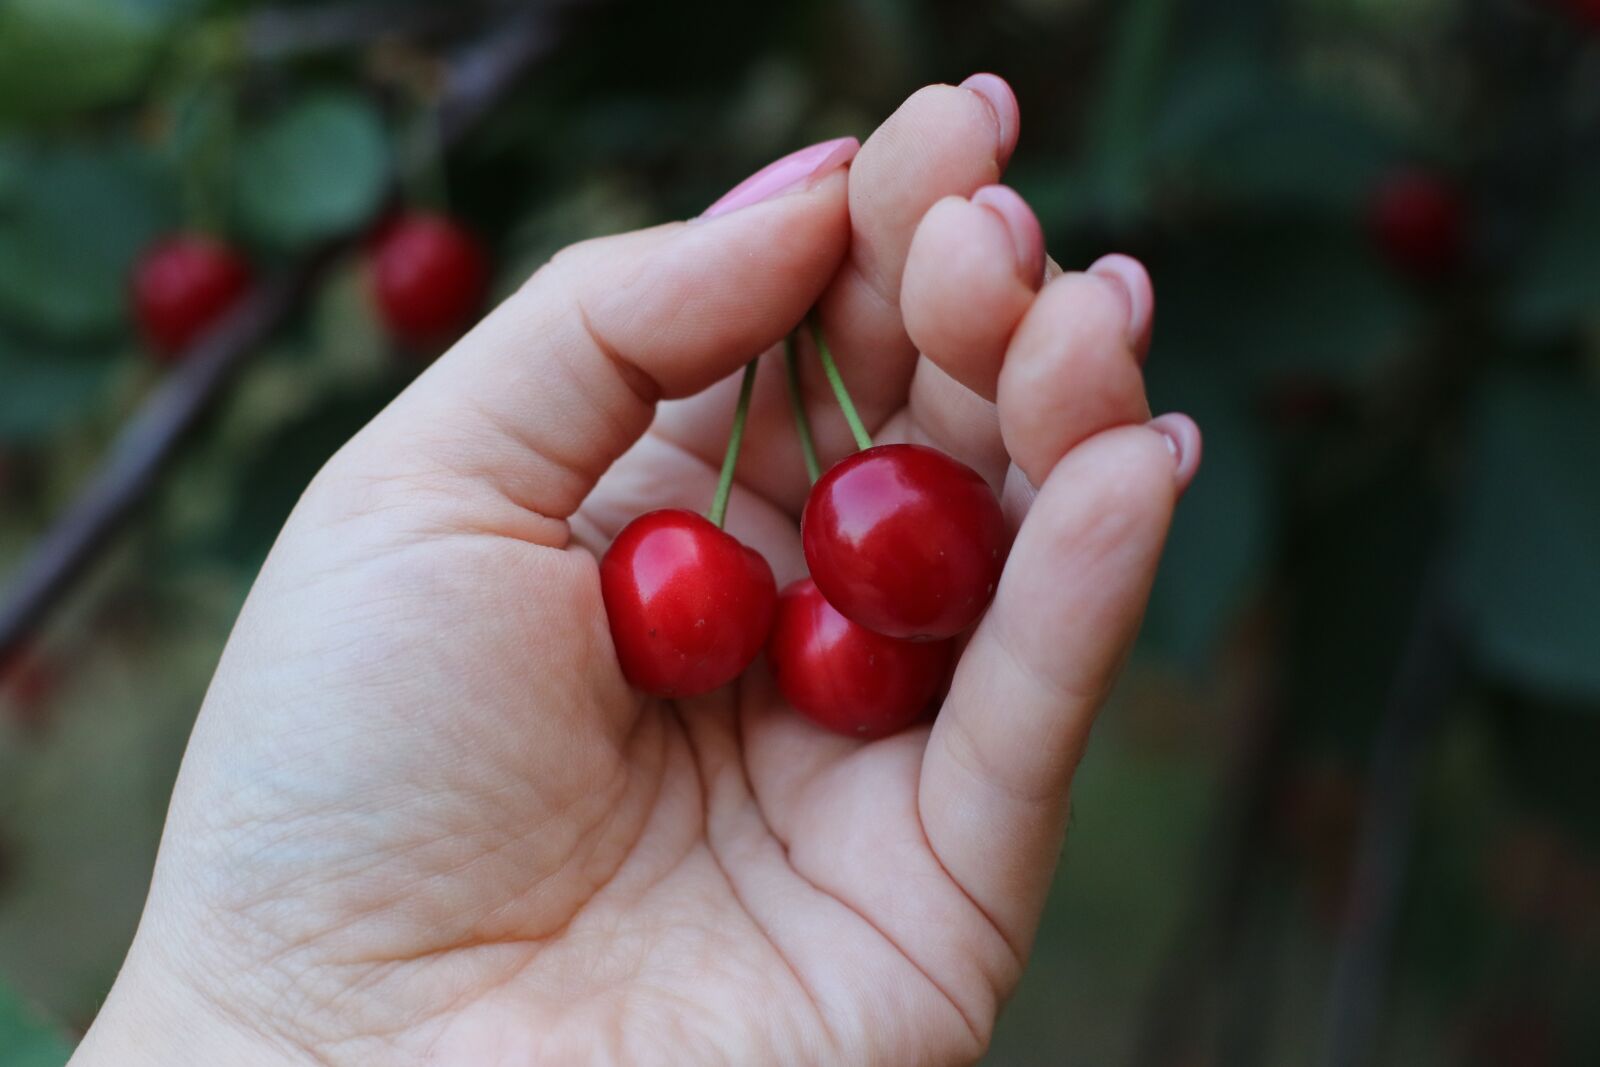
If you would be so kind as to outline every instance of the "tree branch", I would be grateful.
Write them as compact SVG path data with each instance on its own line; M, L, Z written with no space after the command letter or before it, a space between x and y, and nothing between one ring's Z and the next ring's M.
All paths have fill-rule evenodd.
M217 328L195 344L150 394L112 443L104 459L66 511L50 527L15 572L0 603L0 664L10 659L152 489L183 438L214 403L235 373L300 303L335 260L358 240L361 230L323 242L279 274L259 285ZM454 143L507 93L522 72L554 46L554 19L560 4L521 9L449 60L440 107L440 138L444 147Z
M384 38L402 37L411 38L431 37L455 31L508 6L507 0L463 0L445 5L434 0L410 0L404 4L388 0L345 0L316 6L271 7L252 11L244 17L242 36L247 57L258 62L277 62L347 48L356 48Z
M1335 960L1321 1061L1326 1067L1358 1067L1370 1060L1379 1025L1413 838L1417 800L1429 753L1461 666L1450 622L1443 566L1435 563L1425 582L1410 635L1374 744L1370 787L1355 869Z
M1249 700L1241 735L1227 766L1217 812L1198 856L1204 870L1213 871L1174 933L1148 993L1129 1062L1137 1067L1160 1067L1185 1061L1186 1042L1193 1040L1204 1001L1203 992L1212 986L1240 939L1272 809L1272 797L1279 788L1287 736L1276 643L1269 637L1259 657L1266 665Z
M1422 584L1413 624L1376 737L1363 833L1335 961L1321 1061L1324 1067L1359 1067L1368 1060L1377 1030L1412 840L1416 799L1430 746L1459 669L1442 564L1434 564ZM1159 1067L1184 1061L1203 1003L1202 993L1217 981L1236 947L1280 778L1287 729L1274 679L1268 677L1258 693L1241 742L1225 776L1224 798L1202 854L1216 875L1177 930L1151 988L1130 1062L1139 1067Z

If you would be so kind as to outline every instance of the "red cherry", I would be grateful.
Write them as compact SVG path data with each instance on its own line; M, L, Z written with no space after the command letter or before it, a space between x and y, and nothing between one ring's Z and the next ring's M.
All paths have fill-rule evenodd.
M1458 263L1463 252L1466 209L1463 199L1452 184L1426 171L1407 169L1388 175L1374 190L1369 210L1369 223L1374 239L1385 258L1398 269L1419 278L1436 278L1446 273Z
M1284 426L1324 423L1339 413L1347 398L1336 382L1315 374L1287 376L1269 385L1263 397L1265 412L1275 423Z
M148 343L163 357L174 357L220 320L249 287L251 275L247 263L227 245L205 236L179 233L162 239L145 249L133 264L130 289L135 318Z
M478 240L453 220L439 215L407 214L386 223L374 237L372 245L372 284L376 302L387 328L405 343L426 348L454 340L469 324L485 298L490 271L488 255Z
M812 489L802 516L802 543L811 575L826 599L846 617L871 630L894 637L916 640L948 638L970 626L991 600L1000 576L1007 548L1006 524L995 494L975 471L939 451L922 446L900 444L875 447L853 454L827 471Z
M1575 18L1585 23L1592 29L1600 30L1600 0L1564 0L1564 4Z
M788 585L779 596L777 613L768 647L768 659L778 687L790 704L815 722L837 732L866 739L888 736L915 721L926 711L945 679L953 647L953 641L905 641L870 631L839 614L808 577Z
M765 645L775 609L776 585L768 563L760 555L695 512L666 508L638 516L620 532L600 562L601 590L613 639L625 677L636 687L659 697L688 697L714 690L739 676Z
M22 646L0 662L0 710L9 710L15 721L26 730L37 733L44 728L49 717L50 703L63 678L59 665L48 657L34 645L30 643Z

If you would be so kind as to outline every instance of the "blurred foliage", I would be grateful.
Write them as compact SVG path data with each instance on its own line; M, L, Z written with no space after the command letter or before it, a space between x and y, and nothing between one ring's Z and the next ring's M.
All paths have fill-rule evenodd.
M1173 932L1218 876L1205 837L1249 703L1269 692L1287 737L1227 971L1208 984L1189 1063L1292 1063L1314 1059L1374 736L1419 597L1439 595L1467 655L1426 780L1380 1054L1385 1064L1578 1064L1600 1060L1592 994L1600 974L1600 445L1600 25L1588 0L838 0L781 4L624 0L580 6L542 67L448 161L429 160L424 139L439 54L504 17L498 0L454 0L423 38L393 33L427 4L225 0L0 0L0 567L20 559L160 372L134 342L123 301L130 260L153 235L183 224L229 235L266 269L380 213L393 168L413 199L441 195L495 247L503 293L566 242L694 213L742 175L796 144L870 128L914 86L993 68L1017 88L1025 131L1008 179L1035 204L1056 257L1070 268L1114 248L1145 258L1162 306L1147 375L1155 408L1190 411L1205 428L1205 464L1176 521L1135 666L1079 776L1073 837L1030 976L1001 1026L994 1063L1124 1062ZM258 356L92 580L0 683L0 978L74 1027L87 1024L132 934L182 742L231 618L282 519L318 465L426 361L392 349L372 319L358 252ZM1401 169L1429 174L1463 204L1459 255L1426 277L1394 257L1371 208L1379 188ZM0 993L0 1066L61 1062L55 1047ZM355 13L344 36L326 34L330 13Z
M1600 605L1600 481L1590 457L1600 452L1600 397L1576 391L1561 378L1521 378L1490 381L1470 420L1471 485L1460 522L1460 598L1465 622L1488 668L1531 689L1582 696L1600 693L1600 651L1595 624Z
M170 195L165 195L155 163L133 142L113 142L107 145L40 144L19 146L14 157L12 182L0 195L5 224L0 233L0 305L9 324L60 340L103 341L123 330L126 277L129 263L144 243L177 220Z
M290 247L344 231L370 218L384 192L390 169L382 118L357 95L324 93L295 100L248 132L239 145L235 169L235 193L243 228L260 239Z
M133 0L14 0L0 7L0 108L6 115L27 118L69 115L82 109L115 101L132 93L150 73L170 26L170 6Z
M70 1048L63 1038L26 1010L12 992L0 986L0 1053L8 1067L56 1067L66 1061Z

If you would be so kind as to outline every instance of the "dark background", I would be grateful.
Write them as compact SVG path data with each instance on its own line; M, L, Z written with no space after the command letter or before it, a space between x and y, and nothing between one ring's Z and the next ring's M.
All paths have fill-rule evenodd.
M993 1064L1551 1064L1600 1063L1600 131L1600 4L1592 0L1149 0L569 2L530 73L440 160L427 150L431 111L452 59L525 17L529 3L206 3L201 0L0 0L0 589L70 503L125 421L172 370L147 356L128 325L124 291L131 258L152 236L182 224L228 235L269 277L378 215L395 169L412 199L448 201L492 246L501 293L570 240L696 213L753 168L799 144L870 128L916 86L994 69L1017 89L1024 129L1009 180L1037 207L1055 257L1070 270L1114 249L1148 262L1161 305L1147 374L1156 409L1191 412L1205 430L1205 464L1180 513L1139 650L1076 783L1073 834L1028 977L1000 1023ZM64 1051L35 1021L81 1030L110 984L140 909L167 797L188 728L234 614L278 525L315 467L423 363L385 340L368 307L360 241L339 250L214 398L168 468L0 677L0 987L0 1067L61 1063Z

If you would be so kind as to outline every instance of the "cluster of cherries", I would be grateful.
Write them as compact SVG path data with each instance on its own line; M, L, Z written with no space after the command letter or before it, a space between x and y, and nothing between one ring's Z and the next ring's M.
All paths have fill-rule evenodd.
M820 476L803 404L799 402L793 338L789 346L791 397L813 482L801 519L802 544L810 575L778 591L767 560L721 529L756 364L748 367L710 520L688 510L661 509L634 518L619 534L601 560L602 595L623 674L636 687L658 697L681 698L708 692L734 680L765 647L777 687L791 706L825 727L856 737L877 738L898 731L923 715L946 684L958 636L975 622L993 597L1008 548L1007 530L998 499L974 470L935 449L909 444L872 446L818 331L817 351L860 448Z
M404 344L426 351L454 339L471 321L486 295L490 272L488 255L477 239L459 223L438 213L410 212L394 216L380 227L368 245L372 296L377 313L391 335ZM224 241L196 233L177 233L158 240L145 249L133 266L130 287L134 316L145 339L156 354L168 361L178 358L237 304L251 286L252 270L244 255Z

